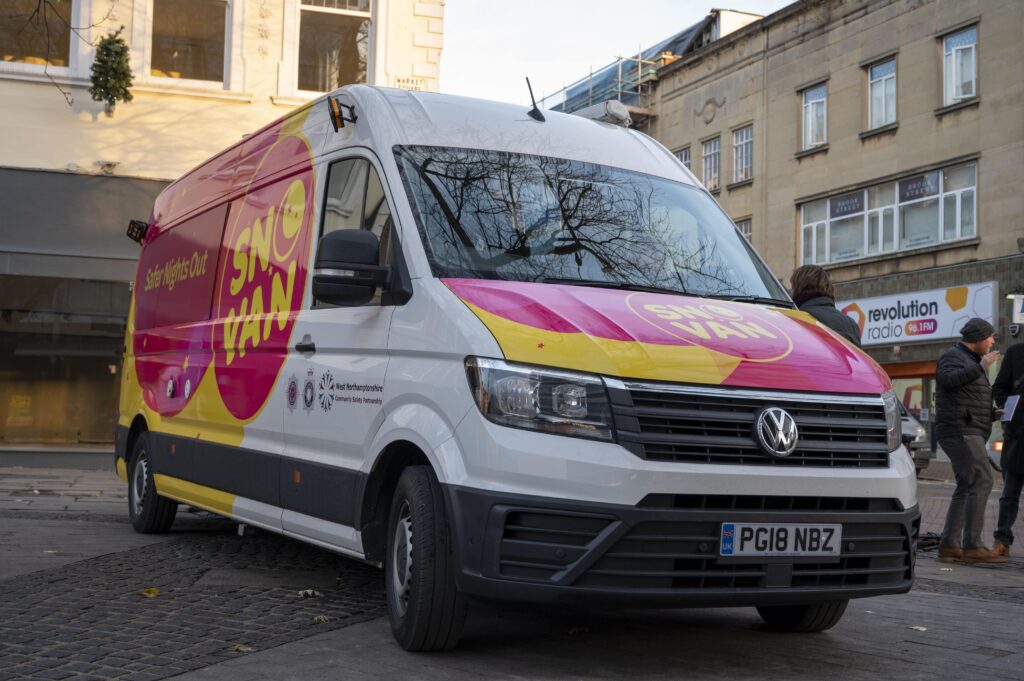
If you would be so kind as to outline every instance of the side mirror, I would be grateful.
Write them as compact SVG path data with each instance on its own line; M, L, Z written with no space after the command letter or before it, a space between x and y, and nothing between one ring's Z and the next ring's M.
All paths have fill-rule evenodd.
M365 304L371 300L378 288L388 289L391 277L391 266L379 264L379 239L371 232L359 229L332 231L320 239L314 267L312 289L314 298L318 301L341 306L356 306Z

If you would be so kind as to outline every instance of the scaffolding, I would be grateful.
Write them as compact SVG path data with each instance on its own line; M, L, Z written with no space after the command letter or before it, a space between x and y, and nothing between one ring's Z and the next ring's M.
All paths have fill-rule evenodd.
M592 105L611 100L616 100L627 106L634 118L651 116L654 87L657 80L657 71L663 60L645 59L642 53L631 57L621 57L607 66L544 98L540 108L568 113L572 113Z

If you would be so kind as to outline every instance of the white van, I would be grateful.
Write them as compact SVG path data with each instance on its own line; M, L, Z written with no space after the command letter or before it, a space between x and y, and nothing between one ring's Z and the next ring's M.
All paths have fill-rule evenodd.
M918 523L913 461L901 444L898 406L887 377L871 359L795 307L775 278L711 197L667 150L637 131L555 112L535 121L523 106L353 85L313 102L219 154L165 189L147 223L133 222L129 235L143 244L126 340L117 441L117 470L129 484L131 523L141 532L167 531L180 501L384 567L392 629L408 651L455 647L470 599L671 606L754 606L774 628L818 632L838 622L850 598L906 592L911 588Z

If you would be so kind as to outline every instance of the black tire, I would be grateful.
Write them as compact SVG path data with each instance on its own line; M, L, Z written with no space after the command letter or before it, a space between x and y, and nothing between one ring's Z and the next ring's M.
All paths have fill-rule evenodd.
M848 606L848 600L839 600L811 604L778 606L762 606L756 608L759 614L771 630L808 633L824 631L834 626L839 622Z
M455 584L455 561L441 488L431 468L427 466L414 466L403 470L392 499L389 516L385 572L389 619L394 637L405 650L417 652L453 649L459 641L467 612L467 603Z
M166 533L173 524L178 505L175 501L159 496L156 491L149 455L149 433L142 433L135 442L129 464L129 515L132 526L138 533Z

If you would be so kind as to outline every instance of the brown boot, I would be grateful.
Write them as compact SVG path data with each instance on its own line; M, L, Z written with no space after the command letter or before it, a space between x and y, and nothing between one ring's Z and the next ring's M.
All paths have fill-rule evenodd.
M938 551L938 559L940 562L953 563L957 563L962 562L964 553L962 549L958 547L951 547L939 546Z
M969 565L978 564L989 564L1006 563L1008 559L1004 556L998 555L984 546L973 548L963 550L963 562Z
M1005 557L1009 556L1010 551L1010 547L1006 544L1000 541L995 541L992 550L993 553L999 556L1003 556Z

